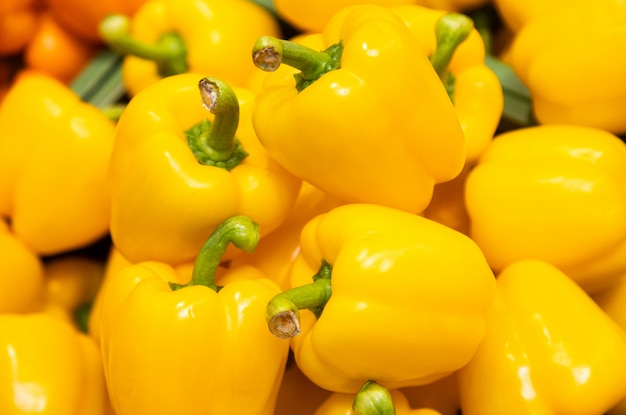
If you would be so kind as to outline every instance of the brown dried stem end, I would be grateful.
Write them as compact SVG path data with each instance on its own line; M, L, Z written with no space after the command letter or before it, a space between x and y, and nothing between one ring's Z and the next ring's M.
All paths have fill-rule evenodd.
M277 337L283 339L288 339L293 337L300 333L300 322L297 313L291 310L289 310L277 314L272 317L268 324L271 333Z

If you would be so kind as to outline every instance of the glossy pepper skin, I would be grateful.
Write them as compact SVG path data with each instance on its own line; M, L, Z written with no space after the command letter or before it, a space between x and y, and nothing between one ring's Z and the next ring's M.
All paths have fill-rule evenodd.
M100 336L101 306L106 288L109 282L114 278L111 276L116 274L126 267L133 264L129 261L113 246L110 251L104 265L102 278L100 286L93 300L92 306L88 317L87 328L87 333L100 345Z
M458 372L462 414L472 415L477 414L485 415L509 413L522 414L603 414L626 395L626 333L600 309L586 293L553 265L543 261L528 260L513 263L497 275L497 294L488 314L486 336L469 364Z
M148 260L162 261L175 265L193 260L209 234L226 218L239 214L251 217L259 224L263 237L277 228L287 217L297 198L301 182L268 157L252 129L250 112L255 95L243 87L230 89L226 84L220 89L234 94L220 93L214 111L219 113L220 121L204 108L198 86L202 76L193 74L183 74L165 78L136 96L130 101L117 125L115 146L109 168L111 188L112 208L110 227L112 239L123 256L133 263ZM185 131L207 119L213 120L211 129L231 142L234 132L247 155L234 167L219 163L201 164L187 144ZM228 160L234 160L239 153L234 151ZM202 155L210 154L209 149L201 150ZM225 122L229 130L221 134ZM223 107L228 107L227 112L221 113Z
M279 17L302 31L309 33L322 33L328 22L333 15L343 8L360 4L360 0L342 0L338 1L328 0L324 1L306 0L274 0L272 3ZM415 0L374 0L367 3L386 7L399 4L412 4Z
M622 115L626 109L626 83L621 75L626 71L626 58L614 50L626 41L626 34L623 29L626 18L626 4L617 0L602 0L590 6L587 2L568 4L567 7L551 9L534 18L517 33L508 53L508 59L515 72L531 92L535 117L540 124L552 124L567 123L597 128L618 134L626 133L626 121ZM582 50L591 51L601 59L594 59Z
M417 215L378 205L352 204L338 207L309 221L301 233L301 250L292 270L292 288L268 305L268 321L273 332L290 338L298 367L315 383L331 391L356 394L367 380L378 382L389 389L426 384L446 376L467 363L481 340L485 329L484 313L491 301L495 288L494 277L478 247L465 235ZM300 334L297 328L279 325L274 317L286 316L279 301L295 298L289 295L317 286L323 287L327 302L310 304L299 312L293 322L300 323ZM320 272L314 285L309 285L319 268ZM319 315L317 319L311 309Z
M552 8L563 10L571 6L578 1L564 0L529 0L522 2L514 0L493 0L493 4L506 26L514 33L518 32L530 21L544 13ZM591 3L583 2L589 7Z
M94 298L89 311L87 323L87 332L99 345L100 341L101 313L102 303L104 299L104 293L107 292L109 283L115 280L113 276L120 272L127 267L135 264L124 257L115 246L112 246L104 265L104 270L100 286ZM176 273L183 279L190 279L192 275L193 262L189 262L173 267ZM117 294L108 293L107 298L109 303L113 302L112 298L117 298L117 304L121 303L128 293L125 289L121 291L117 290ZM218 268L218 275L224 274L224 267Z
M126 54L122 68L122 78L127 91L132 96L163 77L186 72L207 74L238 87L246 87L256 69L250 60L249 49L260 35L282 36L276 18L268 11L250 0L149 0L142 5L131 19L121 16L111 16L102 22L100 31L106 43L112 48Z
M4 220L0 220L0 314L5 313L27 312L43 297L45 283L44 276L44 267L42 259L22 241L13 235L8 225Z
M291 66L304 67L304 71L293 70L300 80L285 77L283 72L276 74L283 82L274 82L267 74L266 87L257 96L253 113L253 123L260 140L271 156L293 174L345 203L375 203L416 213L424 209L430 200L434 184L452 179L461 171L465 160L464 137L452 105L436 73L409 30L393 12L380 6L360 5L342 9L329 22L322 34L316 35L318 46L313 48L269 38L260 38L253 49L253 58L258 66L270 71L280 67L280 59ZM306 43L311 44L316 39L309 38Z
M590 128L567 125L530 127L512 131L499 135L469 174L466 181L465 198L471 225L470 236L480 246L491 266L497 272L517 260L530 259L544 260L555 265L590 293L611 285L626 269L626 189L623 178L626 174L626 146L619 138L605 131Z
M107 395L100 357L97 346L90 337L78 332L70 323L44 313L21 314L0 314L0 412L5 415L39 414L46 415L106 415Z
M260 269L274 281L284 290L290 288L290 269L300 250L299 238L301 230L308 221L320 214L324 213L342 204L325 193L305 182L303 184L295 204L289 215L280 227L267 236L255 251L249 255L239 256L231 261L231 265L239 265L248 264Z
M606 289L593 295L593 299L600 308L614 321L623 329L626 330L626 307L624 307L626 299L626 276L622 276L617 282ZM626 395L617 404L607 411L607 415L622 415L626 414Z
M94 242L107 233L109 221L109 195L106 183L110 157L113 146L115 125L97 108L84 102L66 85L46 74L34 71L23 71L15 80L0 106L0 215L10 218L12 232L38 254L51 255L79 248Z
M268 332L264 319L265 305L281 289L268 278L257 278L257 273L248 273L226 283L218 291L215 282L215 270L220 255L230 241L248 253L258 242L258 230L248 218L235 217L227 220L209 239L196 260L190 285L179 287L189 281L169 265L157 262L143 262L121 269L107 285L101 308L101 347L105 373L116 415L149 414L161 415L179 413L191 415L231 414L272 415L288 352L288 345Z
M433 55L438 43L442 41L443 33L439 40L437 34L444 25L467 25L467 36L459 44L447 64L437 64L440 78L448 90L465 137L466 155L467 163L472 164L486 150L494 135L501 119L504 102L502 89L499 79L485 63L485 46L480 35L469 18L463 15L450 13L441 9L433 9L416 5L403 5L389 8L402 19L421 45L423 54L431 57L431 62L435 62Z

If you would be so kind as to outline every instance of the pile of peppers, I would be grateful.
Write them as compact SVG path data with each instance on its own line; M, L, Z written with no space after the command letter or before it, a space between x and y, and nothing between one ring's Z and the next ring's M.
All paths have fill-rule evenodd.
M623 1L501 0L257 0L4 0L0 6L0 415L290 415L626 415L626 77L626 60L618 47L626 42L626 5Z

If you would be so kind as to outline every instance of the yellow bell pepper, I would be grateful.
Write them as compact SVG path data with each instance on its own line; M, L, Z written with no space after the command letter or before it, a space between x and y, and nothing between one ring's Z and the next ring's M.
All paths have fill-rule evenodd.
M42 259L25 244L11 233L5 221L0 218L0 314L12 312L28 312L42 298L44 291L44 268Z
M307 378L293 361L288 361L287 366L281 384L277 398L274 415L291 415L295 414L302 415L314 415L316 411L319 407L332 393L316 385Z
M471 168L467 165L459 175L450 181L435 185L431 202L421 214L427 218L447 226L464 234L469 235L470 231L470 225L469 216L465 205L464 198L465 186L467 175Z
M424 407L414 408L411 404L410 400L406 397L404 391L395 389L397 390L388 391L394 408L377 405L379 403L375 401L367 405L358 407L354 405L355 395L342 393L332 393L318 408L313 415L365 415L369 414L384 415L445 415L449 412L441 412L435 409ZM459 411L454 411L451 415L457 415Z
M78 329L86 331L86 321L79 321L78 317L82 307L89 306L94 299L101 285L104 271L104 264L98 260L76 254L68 254L62 256L50 258L45 262L44 269L45 276L44 291L40 302L35 306L33 310L49 313L63 319L75 325Z
M270 279L244 275L218 288L216 281L216 268L229 242L248 253L255 248L259 239L258 225L246 217L236 216L226 220L210 236L196 259L191 280L184 279L169 265L158 262L143 262L123 268L106 286L101 306L100 335L105 374L113 405L118 415L144 414L163 415L179 414L194 415L229 414L272 415L289 349L288 344L269 334L263 318L267 302L281 290Z
M129 261L113 246L109 253L104 266L101 284L95 296L88 316L87 327L87 333L95 340L98 345L100 344L100 328L101 306L103 299L103 295L109 282L113 279L112 275L119 273L125 267L132 265L133 264ZM125 292L124 296L128 294Z
M502 88L499 79L485 63L485 46L480 34L474 27L471 19L464 15L415 5L389 7L405 23L421 45L423 54L430 56L431 62L446 87L451 98L465 137L467 163L472 163L485 151L492 139L502 116L504 101ZM457 47L450 52L439 46L446 43L450 32L460 31Z
M280 81L274 82L268 73L265 87L258 93L253 112L253 123L259 138L271 157L296 176L343 202L375 203L416 213L424 209L431 199L434 184L452 179L460 173L465 161L464 135L450 100L433 67L406 26L392 11L374 4L346 7L332 17L323 33L308 38L309 45L315 40L319 46L313 47L270 37L260 37L253 49L253 60L261 69L272 72L284 64L294 67L294 76L286 80L283 73L276 74Z
M414 3L418 5L432 9L443 10L453 12L464 12L474 10L490 4L493 0L415 0Z
M564 11L580 0L527 0L523 1L513 0L492 0L494 6L497 11L498 15L502 20L508 29L515 33L521 30L528 22L541 15L552 8ZM587 1L582 0L588 7L593 5Z
M626 299L626 275L623 275L617 282L606 289L594 294L592 297L595 302L616 322L623 328L626 329L626 307L624 307L624 302Z
M423 415L425 415L432 411L432 415L438 414L443 415L458 415L460 411L460 403L458 387L457 371L449 376L429 384L407 388L402 388L401 390L408 400L411 407L415 410L422 410ZM417 415L417 412L411 412L412 415Z
M389 396L393 405L391 408L383 406L376 406L377 402L370 402L364 407L355 407L354 402L356 398L354 394L340 393L332 393L318 408L313 415L363 415L367 414L390 415L413 415L408 400L400 390L389 391Z
M566 275L547 262L534 260L513 262L497 276L497 294L488 314L487 332L484 339L470 363L458 371L461 410L464 415L538 414L601 415L626 395L626 333L599 308L587 294Z
M46 415L104 415L108 397L98 348L91 338L79 332L67 322L44 313L21 314L0 314L0 413L7 415L37 414Z
M11 228L15 235L39 254L47 256L68 251L89 245L104 236L108 232L110 202L106 180L114 137L115 125L98 108L83 102L65 85L48 75L31 71L27 71L20 74L0 105L0 215L10 218Z
M104 269L100 286L91 304L87 318L86 328L87 333L100 344L101 311L104 294L108 289L110 282L116 280L113 276L120 272L125 268L134 264L124 257L115 246L112 246L104 265ZM190 280L193 270L193 262L181 264L173 267L182 280ZM109 293L107 301L111 304L113 296L117 298L117 304L121 303L128 294L130 289L125 287L121 291L117 289L116 294ZM220 264L217 274L218 281L226 272L226 268Z
M193 74L183 74L162 79L131 99L118 122L115 145L109 170L112 204L110 228L112 240L123 256L133 263L148 260L161 261L175 265L192 261L209 234L226 218L237 215L249 216L259 224L263 236L269 234L285 220L297 199L301 181L291 175L269 157L255 135L251 122L251 108L255 95L247 89L230 87L223 82ZM230 249L224 259L230 259L239 252ZM201 95L209 111L202 105Z
M100 26L100 34L109 47L126 55L122 65L122 79L128 93L132 96L163 77L189 72L206 74L237 86L246 87L256 69L250 59L249 49L260 35L281 36L281 30L275 17L267 10L252 1L246 0L147 0L135 13L132 18L122 15L111 15L103 20Z
M268 305L267 318L270 330L278 336L290 339L296 362L305 375L321 387L336 392L356 394L367 381L374 381L389 389L426 384L447 376L468 362L481 341L485 328L484 313L491 301L495 288L494 277L478 247L465 235L417 215L378 205L352 204L340 206L309 221L301 233L301 250L292 270L292 288L274 297Z
M600 0L592 4L581 2L544 12L524 26L517 34L508 52L508 59L515 72L531 93L535 118L541 124L553 124L566 123L597 128L618 134L626 133L626 119L623 115L626 110L626 81L622 75L626 70L626 58L623 53L615 53L626 41L626 34L623 29L626 22L626 4L618 0ZM591 55L581 51L593 51Z
M317 33L322 32L333 15L345 7L350 6L358 5L364 2L357 0L326 0L322 1L316 0L273 0L272 4L278 16L282 19L301 31L313 33ZM371 0L366 3L386 7L399 4L411 4L416 0Z
M491 266L497 272L517 260L530 259L544 260L558 267L588 292L592 293L612 284L626 271L626 185L623 179L626 175L626 146L618 137L603 130L567 125L530 127L507 132L498 136L467 177L465 199L471 225L470 236L480 246Z
M622 329L626 330L626 308L624 306L626 299L626 275L620 278L617 282L606 289L593 295L592 298L610 318L614 320ZM624 398L609 410L605 413L608 415L626 415L626 395Z
M302 227L311 219L317 215L328 211L340 205L338 201L316 188L305 182L302 187L300 193L292 211L282 225L265 238L256 250L249 255L239 256L229 263L234 266L249 264L261 270L284 290L290 288L290 269L300 249L299 238Z

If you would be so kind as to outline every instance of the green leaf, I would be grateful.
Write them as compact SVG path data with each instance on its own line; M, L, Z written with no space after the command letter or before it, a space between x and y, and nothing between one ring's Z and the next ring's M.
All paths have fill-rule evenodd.
M105 108L117 103L125 96L126 92L121 75L122 56L110 50L102 49L91 61L75 79L70 83L70 88L84 101L92 104L100 108Z
M503 90L504 100L503 119L513 123L521 127L536 125L532 109L532 97L530 92L527 88L517 76L510 65L506 64L496 57L492 55L487 55L485 63L496 75L500 81Z
M252 2L257 4L265 8L270 11L270 12L275 13L275 9L272 0L251 0Z

